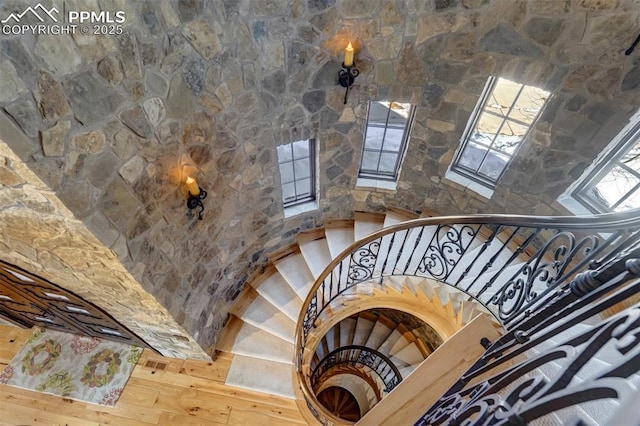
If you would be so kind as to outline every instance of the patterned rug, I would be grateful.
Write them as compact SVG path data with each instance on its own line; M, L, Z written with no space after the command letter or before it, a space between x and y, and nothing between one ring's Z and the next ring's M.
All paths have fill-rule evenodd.
M19 351L0 376L0 383L21 388L47 393L99 405L114 406L131 374L142 352L141 348L97 338L86 337L44 329L36 327L25 345Z

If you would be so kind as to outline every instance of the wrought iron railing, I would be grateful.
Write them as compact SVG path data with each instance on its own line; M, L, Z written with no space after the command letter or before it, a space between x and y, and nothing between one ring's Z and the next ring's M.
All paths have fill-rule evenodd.
M344 297L357 290L359 284L369 282L385 285L385 276L419 276L449 285L481 304L502 324L507 332L514 334L523 323L578 273L595 268L612 260L620 252L634 245L640 238L640 216L635 212L621 213L580 217L545 217L502 215L479 215L429 218L413 220L392 226L373 233L350 246L331 262L315 282L303 305L296 329L296 366L303 393L309 404L322 411L316 403L303 368L313 355L313 348L306 348L311 331L324 313L331 316L340 310ZM332 422L321 417L320 421L327 424Z
M370 372L375 373L384 384L384 392L388 393L402 381L402 377L400 372L391 360L383 354L373 349L358 345L348 345L336 349L323 358L315 367L310 377L311 386L315 389L321 382L326 373L330 372L333 368L345 365L349 365L363 370L363 374Z
M571 424L580 425L592 424L584 418L593 413L598 416L597 424L638 424L629 420L637 415L637 406L625 404L620 414L618 405L637 394L640 381L640 303L606 320L587 327L584 322L624 301L636 300L640 290L640 248L596 270L583 273L548 299L547 303L513 333L508 334L491 344L483 357L417 422L417 426L436 425L526 425L539 420L541 424L557 423L560 417L548 418L565 409L564 416L571 415ZM548 342L558 335L565 335L564 341L554 344Z

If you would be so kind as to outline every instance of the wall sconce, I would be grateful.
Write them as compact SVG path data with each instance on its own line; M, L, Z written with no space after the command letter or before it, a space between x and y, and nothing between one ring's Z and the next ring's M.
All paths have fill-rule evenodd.
M350 41L344 52L344 61L342 64L342 68L338 74L338 81L341 86L346 88L344 103L345 105L347 103L347 99L349 88L354 82L355 78L359 75L359 70L355 68L354 55L354 49Z
M199 220L202 220L202 213L204 210L204 206L202 200L206 198L207 192L200 188L196 180L192 177L188 176L185 181L186 190L187 194L187 200L186 204L189 211L194 209L199 208L198 214Z

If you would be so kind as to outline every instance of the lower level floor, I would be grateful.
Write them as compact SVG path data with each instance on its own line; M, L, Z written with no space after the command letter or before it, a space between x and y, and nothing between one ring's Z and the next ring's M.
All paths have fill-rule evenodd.
M115 407L100 406L8 386L0 384L0 425L116 425L120 426L135 425L258 425L262 426L273 425L306 424L294 400L226 386L225 381L232 360L231 355L224 353L213 362L184 360L165 358L145 349ZM2 371L26 341L32 331L0 325L0 371Z

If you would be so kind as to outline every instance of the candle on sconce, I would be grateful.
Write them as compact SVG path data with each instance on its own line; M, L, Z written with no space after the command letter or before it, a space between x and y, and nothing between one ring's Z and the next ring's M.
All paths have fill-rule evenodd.
M354 58L354 49L351 43L350 41L344 52L344 65L345 67L349 67L353 66Z
M185 183L190 194L195 197L199 196L200 192L200 190L197 181L193 178L189 176L188 176L185 182Z

